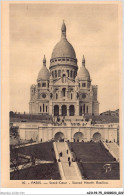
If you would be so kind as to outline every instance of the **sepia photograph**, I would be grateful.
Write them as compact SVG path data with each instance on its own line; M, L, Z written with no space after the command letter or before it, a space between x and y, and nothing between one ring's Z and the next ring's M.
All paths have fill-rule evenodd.
M50 180L47 184L69 184L73 185L80 184L82 188L84 184L107 184L108 181L120 181L121 177L120 164L122 152L120 145L121 130L120 119L121 113L120 109L121 101L120 97L121 81L120 83L121 75L120 50L119 3L105 3L101 2L89 3L73 3L41 2L37 3L28 1L19 3L10 2L8 8L8 23L9 57L8 82L8 98L9 102L8 107L8 129L6 132L9 142L6 144L9 149L9 167L8 178L11 182L15 181L29 181L33 180L40 184L44 181Z

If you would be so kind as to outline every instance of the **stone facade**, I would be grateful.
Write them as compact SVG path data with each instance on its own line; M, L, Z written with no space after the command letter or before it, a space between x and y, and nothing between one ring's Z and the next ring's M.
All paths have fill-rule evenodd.
M32 85L30 89L30 93L29 112L32 114L48 114L54 116L81 116L86 114L90 115L94 114L95 115L99 115L99 103L97 99L97 93L98 87L91 84L91 80L90 75L88 71L85 66L85 60L84 55L82 61L82 66L79 71L77 61L76 54L72 45L68 41L66 37L66 27L64 21L61 30L61 39L56 45L53 50L52 55L50 61L50 65L49 70L47 69L45 55L43 61L43 65L39 73L36 85Z
M84 126L80 125L81 126L74 126L70 125L62 126L64 125L58 126L49 125L38 123L40 124L36 123L22 123L18 125L19 127L19 131L20 139L25 140L29 140L31 139L37 142L41 142L41 139L43 142L50 141L53 139L59 140L62 138L64 138L64 142L65 141L69 140L70 142L77 141L77 140L87 142L92 140L95 141L100 141L98 140L106 141L117 142L117 132L118 124L113 125L109 124L105 124L93 126L93 125L88 124Z

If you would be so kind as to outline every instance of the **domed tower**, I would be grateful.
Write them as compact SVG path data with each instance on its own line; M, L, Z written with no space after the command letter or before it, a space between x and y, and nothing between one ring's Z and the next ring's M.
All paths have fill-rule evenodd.
M50 68L49 66L50 72L50 85L49 87L51 96L50 103L50 114L52 114L56 116L70 116L79 115L77 94L75 90L75 78L77 74L78 67L77 64L77 60L75 51L73 47L69 42L66 37L66 26L64 22L64 20L61 29L61 37L60 41L56 44L53 50L50 61Z
M68 41L66 37L66 26L64 22L64 20L61 29L61 37L60 41L56 44L53 50L50 61L50 73L52 76L54 80L55 80L61 77L67 77L72 80L74 80L77 74L78 67L77 64L77 60L75 51L73 47Z
M50 76L49 71L46 66L46 59L44 54L42 69L41 67L41 69L38 75L37 81L37 85L32 85L31 88L31 99L29 105L29 112L31 113L44 114L48 114L49 110L48 107L49 109L49 78Z
M91 80L90 79L90 75L88 71L85 66L85 59L83 55L82 64L82 65L78 72L78 75L76 76L78 76L80 88L90 88Z
M82 65L78 72L77 76L79 87L79 113L80 115L84 114L85 115L90 115L88 114L93 115L91 114L98 115L99 113L99 104L97 100L97 86L91 85L91 80L89 72L85 66L85 59L83 55L82 61Z

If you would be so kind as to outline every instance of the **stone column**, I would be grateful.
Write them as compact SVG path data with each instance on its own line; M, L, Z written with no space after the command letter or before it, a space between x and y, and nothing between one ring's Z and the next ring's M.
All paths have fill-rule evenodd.
M58 99L61 99L62 95L61 97L61 91L59 91L58 94Z
M67 105L67 116L69 116L69 105Z
M52 106L52 101L50 99L49 103L49 107L48 110L50 115L54 114L53 113Z
M79 116L79 101L77 101L75 105L75 116Z
M63 115L62 114L61 104L60 106L59 104L59 116Z

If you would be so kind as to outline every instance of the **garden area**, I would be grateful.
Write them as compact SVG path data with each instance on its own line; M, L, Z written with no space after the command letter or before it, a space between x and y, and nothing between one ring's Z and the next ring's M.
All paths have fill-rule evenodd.
M107 173L104 167L105 163L84 163L80 162L82 163L78 163L78 165L80 169L82 174L85 178L85 179L94 180L119 180L120 177L119 174L120 176L119 171L119 163L115 162L116 163L110 163L111 165L111 171L108 170Z
M59 173L58 164L56 163L49 163L45 164L41 164L36 166L31 166L31 167L10 173L10 179L13 180L52 180L50 179L56 180L60 180L61 178Z
M107 151L102 143L94 142L70 142L69 144L68 142L70 150L72 148L74 152L75 153L77 158L84 162L105 162L112 161L114 160L111 154Z
M35 158L42 160L50 161L54 161L55 157L55 154L53 148L53 143L51 142L46 142L42 143L39 143L37 144L24 147L22 147L18 148L18 153L19 153L30 156L31 155L35 156Z
M31 145L18 148L11 148L10 153L10 166L12 171L11 171L10 175L10 179L15 180L29 180L42 179L46 180L55 179L55 180L60 179L60 177L58 165L56 162L56 160L52 142L44 142L46 143L42 143ZM38 163L38 164L36 163L37 161Z

